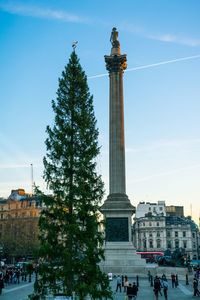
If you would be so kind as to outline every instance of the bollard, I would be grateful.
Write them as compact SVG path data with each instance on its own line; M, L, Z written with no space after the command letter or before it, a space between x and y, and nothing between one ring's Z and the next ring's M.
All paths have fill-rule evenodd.
M154 276L150 275L150 286L153 287L153 277Z
M136 279L136 284L138 288L139 286L139 276L137 274Z
M188 274L186 274L186 285L189 285L188 276Z
M150 283L151 274L149 269L148 272L148 280Z
M176 288L179 284L178 279L178 275L176 273L176 275L175 279L176 277L175 282L175 283Z

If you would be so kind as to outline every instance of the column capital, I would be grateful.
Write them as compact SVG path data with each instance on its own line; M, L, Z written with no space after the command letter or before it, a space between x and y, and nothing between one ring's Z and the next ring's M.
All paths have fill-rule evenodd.
M123 72L127 67L127 61L126 54L122 55L109 55L111 56L106 55L104 56L106 64L106 69L107 69L109 73L118 72Z

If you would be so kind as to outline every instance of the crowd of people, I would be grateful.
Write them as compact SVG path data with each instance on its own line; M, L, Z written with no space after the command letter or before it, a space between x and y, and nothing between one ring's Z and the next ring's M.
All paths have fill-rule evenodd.
M129 282L129 281L127 276L122 276L118 275L116 281L116 292L121 292L123 287L123 292L125 292L127 297L126 296L127 300L131 300L136 299L139 290L139 286L138 277L136 277L137 281L138 282ZM164 295L164 300L168 300L168 288L169 286L168 281L164 273L161 277L155 276L154 280L152 282L153 291L155 295L155 299L158 300L159 295ZM178 278L177 274L172 274L171 276L172 288L174 288L178 286ZM149 281L151 281L151 277L149 272Z
M2 294L2 292L3 288L7 285L14 284L18 284L21 282L31 281L31 272L27 272L29 271L27 269L22 267L9 266L5 266L1 268L0 269L0 294Z
M116 292L121 292L123 287L123 292L125 292L127 296L127 300L131 300L136 299L138 291L138 283L134 282L133 283L129 282L127 275L123 276L118 275L117 278Z
M13 284L18 284L21 282L31 281L31 273L33 272L28 272L28 269L23 267L5 266L0 269L0 294L2 294L2 290L6 285ZM116 279L116 292L121 292L123 291L126 295L127 300L131 300L136 299L139 289L139 279L137 275L136 282L130 282L127 276L123 276L118 275ZM153 277L149 271L148 276L149 280L151 283L156 300L158 300L158 297L163 295L165 300L168 300L168 292L169 284L165 274L164 273L161 277L155 276L154 280ZM193 296L200 296L200 292L198 288L199 285L200 273L198 270L194 275L193 284L193 289L194 293ZM171 288L177 288L179 284L178 275L173 273L171 276ZM37 274L36 269L38 268L35 268L35 271Z
M157 300L159 299L159 296L164 296L164 300L168 300L168 292L169 284L170 284L171 288L177 288L179 284L178 275L173 273L171 275L171 283L168 282L170 278L167 279L166 275L164 273L161 277L157 276L153 277L149 271L148 276L148 277L154 292L155 298ZM126 293L126 298L127 300L131 300L136 299L139 289L139 284L137 276L136 278L136 282L129 282L128 277L126 276L122 276L118 275L116 281L116 292L122 292ZM193 296L200 296L200 292L198 288L199 284L200 276L200 271L196 271L194 275L193 284Z

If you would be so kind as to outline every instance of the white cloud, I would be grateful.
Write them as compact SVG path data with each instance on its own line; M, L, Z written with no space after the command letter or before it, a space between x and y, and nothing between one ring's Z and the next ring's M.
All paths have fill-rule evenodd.
M91 19L74 14L68 12L64 10L56 10L39 6L24 5L14 2L4 2L0 4L0 10L13 14L16 14L26 16L30 16L40 18L56 20L65 22L80 23L92 23ZM120 26L120 30L132 33L133 34L139 35L149 39L170 43L175 43L184 45L192 47L200 46L200 39L196 38L186 37L173 34L169 33L164 34L150 33L145 30L142 26L131 24L127 22L121 22ZM105 26L111 26L106 22L101 20L100 23Z
M120 32L121 30L124 31L129 32L135 34L143 35L144 33L144 28L141 26L135 25L134 23L134 25L127 22L121 22L119 28L120 26Z
M132 148L127 147L126 150L127 153L133 153L154 151L159 150L159 152L161 148L168 149L173 149L173 150L178 148L183 149L181 150L188 148L186 147L200 146L200 139L198 138L194 139L178 140L177 139L173 140L161 140L150 143L150 144L138 147Z
M137 25L125 22L124 22L120 24L120 30L121 30L149 39L160 41L168 43L173 43L180 44L192 47L195 47L200 45L200 39L198 38L194 38L183 36L181 36L177 34L166 33L162 34L158 33L154 33L150 32L143 27L141 26L137 26Z
M192 47L195 47L200 45L200 39L196 39L187 37L181 37L177 35L168 34L158 35L150 35L152 34L146 36L150 39L161 41L163 42L174 43L180 44Z
M151 175L140 178L133 180L132 180L128 183L132 182L132 183L148 181L154 178L159 178L163 176L170 176L177 173L181 173L187 171L195 169L199 169L200 168L200 164L197 164L188 166L182 168L174 169L167 171L159 173L151 174Z
M77 15L69 13L65 11L61 10L55 10L47 8L40 7L38 6L34 6L22 5L11 2L9 3L0 3L0 9L9 13L21 15L25 16L29 16L47 19L60 20L58 21L77 23L90 23L89 19L83 18Z

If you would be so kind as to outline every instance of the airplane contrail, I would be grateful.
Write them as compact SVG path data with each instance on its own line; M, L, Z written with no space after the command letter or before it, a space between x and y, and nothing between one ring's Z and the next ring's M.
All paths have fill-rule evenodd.
M144 69L158 66L172 63L194 59L200 58L200 54L198 55L190 56L186 57L178 58L172 60L164 61L156 63L140 66L132 68L130 68L124 71L127 72L134 71ZM90 76L89 75L88 79L92 79L102 77L108 76L108 73L103 73L105 74L101 74Z

